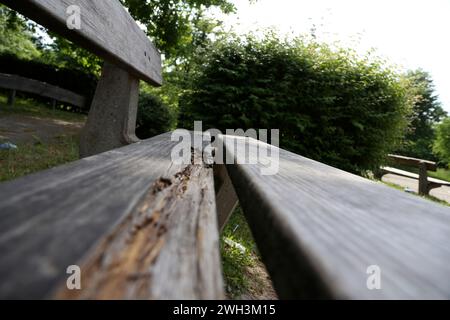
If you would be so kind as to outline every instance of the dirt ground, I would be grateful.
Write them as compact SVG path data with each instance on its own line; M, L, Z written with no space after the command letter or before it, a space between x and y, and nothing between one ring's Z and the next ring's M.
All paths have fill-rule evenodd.
M19 143L29 142L38 139L43 142L48 142L54 138L64 134L65 135L78 134L84 125L84 122L72 122L56 119L24 115L15 114L11 115L3 115L0 119L0 142L11 142L16 144Z
M247 277L250 279L259 279L253 282L249 289L247 293L244 294L239 297L240 300L278 300L278 297L273 287L273 285L268 273L264 265L261 261L257 260L254 266L246 268Z

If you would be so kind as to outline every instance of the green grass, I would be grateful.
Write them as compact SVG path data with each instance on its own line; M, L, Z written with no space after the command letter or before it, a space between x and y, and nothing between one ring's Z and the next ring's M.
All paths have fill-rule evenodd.
M254 266L254 242L249 228L246 222L241 209L238 207L233 213L230 218L222 233L221 246L222 263L227 293L230 299L235 299L248 290L250 285L249 280L246 276L245 268ZM223 239L228 238L242 245L247 250L244 253L240 250L227 244Z
M44 143L34 136L32 142L17 144L18 149L0 150L0 181L5 181L15 179L19 177L47 169L69 162L76 161L79 157L78 149L79 143L79 137L72 135L62 135L56 137L50 141ZM75 122L76 121L84 121L87 116L60 110L53 110L48 106L30 99L17 98L14 107L7 107L6 104L7 99L4 95L0 95L0 116L17 114L35 116L46 118L58 119Z
M86 120L86 115L57 109L56 110L52 110L51 106L48 104L37 102L31 99L17 97L14 106L12 107L7 106L7 98L4 94L0 94L0 115L12 115L16 114L34 116L46 118L50 118L69 121L76 122L81 122Z
M245 297L259 298L263 297L272 299L276 297L275 292L265 270L252 235L241 208L237 207L224 229L221 240L221 251L223 271L225 280L227 296L231 299L235 299ZM245 248L245 253L237 248L230 245L225 242L226 238L230 239L235 242L241 245Z
M74 161L79 158L78 151L79 140L77 136L60 136L48 143L43 143L37 140L31 143L18 144L18 149L0 150L0 181L5 181L15 179L25 175L54 167L65 163Z
M448 181L450 182L450 169L438 168L436 172L430 171L428 171L428 175L431 177L443 180Z

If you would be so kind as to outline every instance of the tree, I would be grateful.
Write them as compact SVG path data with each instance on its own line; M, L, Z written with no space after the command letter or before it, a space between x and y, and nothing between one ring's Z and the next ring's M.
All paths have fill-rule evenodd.
M0 5L0 54L12 54L24 59L34 59L39 57L40 53L36 45L37 40L34 36L34 24L28 22L14 11L1 4Z
M164 53L167 58L180 58L189 56L191 46L198 40L198 33L202 34L202 30L205 21L213 20L205 18L205 9L214 7L225 13L230 13L235 10L234 5L227 0L165 0L153 1L131 0L120 0L128 9L133 18L143 24L147 28L147 33L154 41L157 47Z
M411 116L411 122L406 134L402 147L397 152L407 156L411 156L423 159L436 160L433 154L432 148L435 137L434 129L434 125L445 117L446 113L443 109L435 94L433 82L430 75L427 72L420 70L410 71L406 74L406 79L409 83L409 89L413 104L413 112Z
M203 129L216 128L223 132L227 129L280 129L280 139L281 147L310 158L350 171L359 173L363 171L377 168L383 161L387 153L393 151L403 135L410 106L403 82L399 80L399 75L377 59L369 57L362 58L348 49L333 50L327 46L300 38L290 41L281 40L269 34L264 40L257 40L251 37L231 39L227 38L200 52L199 63L191 70L192 83L180 99L181 126L191 128L194 120L203 120Z
M446 117L441 123L436 126L436 138L434 142L433 149L434 153L437 154L441 161L446 163L446 164L450 163L450 117Z
M48 32L48 34L52 40L50 44L43 46L41 50L43 53L41 59L47 62L46 63L66 68L75 69L95 75L99 76L101 72L102 60L92 53L78 46L74 45L68 40L52 32Z

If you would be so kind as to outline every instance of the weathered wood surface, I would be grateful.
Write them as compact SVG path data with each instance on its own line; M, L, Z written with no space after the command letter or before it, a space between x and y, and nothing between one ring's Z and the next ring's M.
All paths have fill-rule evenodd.
M425 298L450 299L450 212L449 208L314 161L280 149L279 173L271 176L262 176L260 170L267 165L267 158L261 158L256 165L228 164L227 169L269 272L280 298L297 298L306 297L372 299ZM381 270L381 290L369 290L366 285L369 276L366 272L370 265L378 265ZM232 147L234 137L225 137L225 150L236 159L240 157ZM259 144L255 140L249 139L248 144Z
M420 163L425 165L427 170L432 171L436 171L437 167L436 163L431 161L420 159L409 157L391 154L390 153L387 157L395 163L417 167L419 167Z
M139 90L139 80L120 68L110 63L105 62L102 71L102 75L98 83L89 113L88 119L81 135L80 148L80 157L86 157L113 149L139 141L135 134L135 128L138 104Z
M15 75L0 73L0 87L3 88L36 94L41 96L50 98L62 102L68 103L75 106L81 107L85 106L86 100L84 97L73 92L65 89L32 79L27 78ZM12 103L15 99L11 99Z
M7 183L0 184L0 289L0 298L89 298L214 299L223 297L212 167L208 165L177 165L170 160L170 153L176 142L171 142L169 133L160 136ZM66 269L70 265L80 265L82 289L78 291L65 291Z
M99 1L85 0L2 0L6 5L32 19L38 23L60 34L70 40L96 54L106 60L117 65L134 74L139 78L153 84L158 85L162 84L161 59L159 52L129 14L122 6L118 0ZM80 29L68 29L66 21L68 17L67 8L72 5L80 7L81 19Z

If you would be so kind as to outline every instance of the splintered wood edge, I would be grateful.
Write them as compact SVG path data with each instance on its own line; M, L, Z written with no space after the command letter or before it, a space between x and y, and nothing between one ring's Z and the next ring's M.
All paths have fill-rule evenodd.
M199 154L193 151L192 163L169 179L161 178L154 182L138 204L118 226L87 254L80 265L81 273L81 290L69 290L65 281L59 284L52 297L56 299L171 299L175 298L190 299L224 299L223 283L219 250L219 244L212 169L211 165L193 161ZM180 270L180 277L190 277L194 288L184 289L177 287L154 290L155 277L166 277L160 273L169 268L180 268L184 260L176 256L174 261L168 260L167 268L160 266L155 274L153 268L163 250L172 250L167 247L169 237L177 237L179 241L184 237L195 237L196 246L188 253L197 263L197 270L190 270L191 274L184 274ZM201 198L195 205L195 210L186 213L185 219L196 219L196 229L180 235L180 228L173 224L172 215L181 213L177 209L184 209L193 198L188 194L198 194ZM176 291L187 292L188 296L178 296Z

